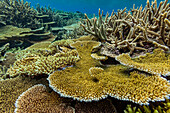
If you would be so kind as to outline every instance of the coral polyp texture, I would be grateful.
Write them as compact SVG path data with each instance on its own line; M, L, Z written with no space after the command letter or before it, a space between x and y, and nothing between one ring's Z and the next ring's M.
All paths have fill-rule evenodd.
M76 99L80 101L96 101L105 98L109 95L118 99L131 101L135 103L141 104L149 104L149 101L156 101L165 100L165 99L170 93L170 85L166 79L162 78L158 75L151 75L142 73L135 71L130 73L130 75L128 74L129 68L125 66L121 65L114 65L105 67L102 69L99 61L95 59L92 58L91 55L92 48L99 46L100 43L93 41L78 41L70 45L73 47L75 47L79 54L80 59L73 67L69 67L64 70L53 72L48 78L49 84L52 89L57 92L62 96L66 97L70 97L74 99Z
M77 49L80 59L81 60L77 62L74 67L69 67L62 71L57 71L50 75L48 78L50 85L53 89L54 90L59 93L63 96L70 97L72 97L81 101L86 101L97 100L107 97L107 93L106 95L103 91L102 85L100 82L96 82L94 77L91 77L90 73L89 75L89 69L92 67L98 66L100 65L99 61L95 60L91 57L91 51L95 48L99 46L100 46L100 42L92 41L78 41L70 45L73 47Z
M5 80L0 81L0 87L1 85L0 90L0 112L3 113L13 113L15 109L15 102L17 99L19 95L20 95L29 88L33 86L33 85L40 84L48 85L48 80L47 82L46 78L37 79L33 79L26 77L20 77L22 76L11 79Z
M65 53L56 53L55 55L43 56L31 56L20 59L19 59L15 62L14 62L13 66L10 67L7 72L10 76L11 77L15 77L19 75L28 75L33 77L37 75L46 74L50 74L57 70L57 69L67 67L65 66L70 66L74 64L79 58L78 59L78 54L76 50L72 50L72 51Z
M99 8L99 18L95 17L91 19L87 17L86 13L85 15L86 19L81 25L87 33L91 34L97 37L98 37L98 39L102 41L103 46L101 50L101 54L108 55L106 56L114 57L122 53L130 53L130 55L134 57L147 52L152 52L152 50L159 47L160 48L164 49L165 51L169 51L170 43L169 38L170 36L169 31L170 33L169 25L170 21L169 10L170 3L169 5L168 0L166 0L162 2L158 5L156 0L154 1L150 4L149 0L148 0L144 9L142 6L135 8L135 4L133 7L129 12L125 7L123 10L118 10L118 12L112 12L110 16L107 12L105 19L103 19L103 11L101 15L101 11Z
M142 55L137 58L132 59L128 54L124 54L124 53L116 57L116 60L120 62L122 64L127 66L132 67L139 70L145 71L152 74L157 74L165 76L170 76L170 55L169 53L165 53L163 50L159 49L156 49L152 52L154 53L148 53L144 55Z
M59 97L55 92L49 93L47 91L45 86L41 84L39 84L30 88L21 94L16 101L15 106L16 106L15 113L74 113L74 109L71 107L64 104L61 104L62 102Z

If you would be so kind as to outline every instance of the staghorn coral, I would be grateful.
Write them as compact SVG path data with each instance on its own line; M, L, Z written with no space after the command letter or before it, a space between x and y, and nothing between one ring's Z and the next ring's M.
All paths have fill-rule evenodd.
M170 65L170 57L169 53L165 54L163 50L159 49L155 49L152 54L150 53L148 53L144 55L140 56L137 58L131 59L131 58L128 54L124 54L124 53L116 57L116 60L120 62L122 64L137 69L148 72L149 73L153 74L157 74L165 76L170 76L170 67L169 69Z
M15 104L14 106L16 100L20 94L21 94L29 88L36 84L41 84L48 85L48 81L47 83L46 78L37 79L33 79L26 77L20 77L22 76L11 79L0 81L0 87L1 85L0 90L0 111L3 113L13 113L15 108ZM48 89L49 91L49 88Z
M9 48L10 44L8 43L7 43L1 47L0 48L0 57L6 53L6 52Z
M100 66L100 62L97 60L92 58L91 55L91 51L92 51L94 47L98 47L100 44L99 42L91 41L78 41L72 44L71 45L71 46L76 48L79 54L80 59L73 67L69 67L64 70L58 71L55 72L48 77L48 80L51 88L62 96L66 97L70 97L77 100L82 101L88 101L99 100L103 98L105 98L109 95L118 99L131 101L142 105L143 104L149 104L149 101L158 101L162 100L170 94L170 85L166 79L164 79L157 75L153 75L149 76L148 74L145 74L137 72L131 72L129 76L128 71L129 68L121 65L115 65L104 67L103 69L97 66Z
M150 6L149 0L147 0L147 4L143 10L142 6L138 7L140 8L135 9L135 5L131 10L127 12L125 7L123 10L118 10L118 12L113 11L109 18L109 14L107 12L105 19L102 19L103 13L102 11L102 15L100 9L99 10L99 15L98 19L95 17L91 19L88 18L86 14L85 13L86 19L86 21L81 24L86 32L95 36L104 43L102 43L103 46L101 50L101 54L108 55L106 56L114 57L122 53L130 53L130 55L134 57L147 52L151 52L156 48L161 48L165 50L165 51L169 51L170 43L169 38L170 36L169 31L170 33L169 24L170 18L169 13L170 8L169 10L170 3L169 5L168 0L163 1L165 2L160 2L159 7L157 7L157 0L153 1L151 5Z
M65 66L69 66L75 63L79 58L78 59L78 54L76 50L74 50L64 53L57 53L54 55L44 56L40 56L33 54L29 54L33 56L27 56L17 60L18 61L14 62L13 66L12 66L8 69L7 74L11 77L15 77L19 75L28 75L32 77L36 76L37 75L46 74L50 74L57 70L57 69L67 67Z
M155 106L153 102L152 105L148 106L143 105L145 106L134 107L131 107L131 105L127 105L126 110L124 110L124 113L144 113L142 112L149 113L169 113L170 111L170 103L168 99L166 99L166 101L161 102L157 102Z
M5 66L0 65L0 80L2 80L4 75L6 74L8 68Z
M41 113L70 113L74 113L74 109L72 107L68 106L64 105L66 104L62 104L61 105L62 101L59 96L55 92L49 93L47 91L46 87L44 85L40 84L36 85L35 85L24 92L20 95L16 101L15 105L16 109L15 108L15 113L34 113L32 112Z
M118 113L116 109L109 99L104 99L106 100L101 100L97 102L85 103L87 102L77 102L75 106L75 112L78 113Z

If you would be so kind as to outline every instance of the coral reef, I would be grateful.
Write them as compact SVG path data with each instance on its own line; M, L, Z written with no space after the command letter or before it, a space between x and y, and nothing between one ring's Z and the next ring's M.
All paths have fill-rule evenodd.
M124 54L124 53L116 57L116 60L120 62L121 64L138 69L142 71L145 71L152 74L157 74L165 76L170 76L170 63L169 65L170 61L170 55L169 53L165 54L163 50L159 49L155 49L151 55L151 53L147 53L146 55L139 56L138 58L134 58L132 61L131 57L127 54Z
M8 68L5 66L0 65L0 80L2 80L4 75L6 74Z
M135 107L131 107L131 105L127 105L127 107L125 111L124 109L124 113L169 113L170 111L170 101L169 103L170 99L169 101L167 98L165 102L157 102L155 106L153 102L152 104L154 105L150 106L145 106Z
M0 57L5 54L8 49L9 49L9 45L11 44L7 43L1 47L0 48Z
M66 97L70 97L77 100L82 101L88 101L99 100L103 98L105 98L109 95L118 99L131 101L138 104L144 104L148 105L150 100L151 101L156 101L165 100L165 96L166 98L170 93L170 86L169 82L165 79L157 75L153 75L145 74L138 72L135 71L130 73L130 75L128 74L129 68L121 65L115 65L104 67L102 70L99 66L101 66L100 62L97 60L92 58L91 55L91 51L92 51L94 47L98 47L101 43L94 41L78 41L76 42L71 44L71 46L75 48L78 52L80 59L79 61L75 63L73 67L69 67L64 70L53 72L48 78L49 83L51 88L62 96ZM93 68L95 67L99 67L100 68Z
M0 101L0 111L3 113L13 113L15 108L15 104L14 106L16 100L20 94L21 94L29 88L36 84L41 84L48 85L48 81L47 83L46 78L36 79L31 79L27 77L28 78L24 77L19 76L21 77L17 77L13 79L11 79L0 81L0 98L1 96ZM49 88L48 89L49 91Z
M32 112L41 113L70 113L74 113L74 109L71 107L64 104L61 104L62 102L59 97L55 92L49 93L47 91L45 86L41 84L39 84L30 88L21 94L16 101L15 106L16 106L15 113L34 113Z
M58 69L63 68L67 66L71 66L73 64L79 59L77 51L73 50L65 53L57 53L54 55L44 56L40 56L33 54L32 53L30 57L29 55L20 59L17 59L16 63L15 61L13 65L8 69L7 74L11 77L15 77L19 75L28 75L32 77L36 76L37 75L46 74L50 74L57 70Z
M37 28L41 27L41 25L39 21L38 19L37 21L36 14L37 16L37 11L33 8L30 7L30 3L26 2L23 1L25 0L2 0L4 1L0 1L0 21L2 21L8 25L13 25L19 27L26 28L24 27Z
M170 47L169 43L170 31L169 26L170 18L169 13L169 9L170 3L169 5L168 0L163 1L165 2L160 2L159 7L157 7L157 0L153 1L151 5L150 6L149 0L147 0L147 3L144 9L143 9L141 5L139 8L135 9L135 5L130 11L126 12L126 7L122 10L118 10L117 14L113 11L110 18L108 12L106 15L105 19L102 19L103 14L103 10L101 15L100 8L99 11L99 17L98 19L95 17L91 19L88 18L86 14L85 13L86 18L85 22L82 22L81 26L83 26L84 30L90 34L91 34L98 37L98 39L102 41L103 46L101 50L101 53L108 56L113 57L114 57L122 53L128 53L132 56L134 57L147 52L151 52L156 48L161 48L165 50L165 51L169 51L169 47Z
M44 29L43 27L38 29L32 30L29 28L21 28L15 27L11 25L6 25L8 26L4 26L0 28L1 35L0 36L0 45L8 42L12 44L9 44L14 47L18 45L19 47L19 45L26 46L26 42L29 43L35 43L41 41L47 40L54 37L52 36L51 32L44 32L43 29Z

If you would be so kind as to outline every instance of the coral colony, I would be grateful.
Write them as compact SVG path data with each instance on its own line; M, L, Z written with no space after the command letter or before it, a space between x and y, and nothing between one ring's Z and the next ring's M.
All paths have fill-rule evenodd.
M46 7L41 7L38 3L36 9L30 7L30 3L19 0L2 0L0 3L0 88L0 112L9 113L60 113L79 113L83 112L92 113L117 113L121 112L128 113L170 113L170 60L170 5L167 0L162 1L158 4L156 0L151 3L147 0L145 8L141 6L136 8L135 5L128 11L125 7L123 10L113 11L110 16L107 13L104 19L103 12L99 9L98 17L89 18L87 14L83 15L80 12L76 13L72 13L60 11Z

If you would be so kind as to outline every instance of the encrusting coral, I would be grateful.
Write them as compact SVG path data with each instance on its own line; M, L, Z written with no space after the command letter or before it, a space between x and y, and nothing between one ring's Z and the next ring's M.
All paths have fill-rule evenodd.
M16 101L15 106L15 113L47 113L74 113L74 108L71 107L64 104L64 102L62 105L62 100L61 102L59 95L54 92L48 93L45 86L41 84L39 84L30 88L21 94Z
M21 94L29 88L33 86L34 85L39 84L43 84L47 86L48 84L47 80L46 79L46 78L37 79L33 79L26 77L22 77L21 76L11 79L0 81L0 87L1 85L0 90L0 112L3 113L13 113L15 108L15 102L19 95ZM49 88L48 89L49 91Z
M169 35L170 29L169 25L170 21L169 10L170 3L169 5L168 0L163 1L165 2L160 2L159 7L157 7L157 2L156 0L151 3L153 4L150 4L149 0L147 0L147 3L144 9L143 9L142 5L136 9L135 10L135 6L131 10L127 12L125 7L123 10L118 10L118 12L112 12L110 18L108 12L106 15L105 19L101 18L103 17L103 12L102 10L102 15L100 9L99 10L99 15L98 19L95 17L91 19L88 18L86 14L85 13L86 18L85 22L81 24L86 32L95 36L99 38L98 39L102 41L103 46L101 50L101 54L103 54L107 56L114 57L122 53L130 53L130 55L134 57L147 52L151 52L156 48L161 48L165 50L165 51L169 51L170 43L170 39L169 41L170 33Z
M158 101L162 100L170 94L170 85L166 79L162 78L161 77L157 75L153 75L149 76L148 74L145 74L137 72L131 72L129 76L128 71L128 67L120 65L115 65L104 67L103 69L98 66L102 66L101 65L99 61L91 57L91 51L92 51L94 47L98 47L100 44L99 42L91 41L78 41L70 45L73 47L78 51L80 59L79 61L75 63L73 67L69 67L64 70L53 72L48 78L49 84L52 89L57 92L62 96L66 97L70 97L74 99L76 99L80 101L88 101L99 100L103 98L105 98L109 95L118 99L131 101L142 105L143 104L149 104L149 101Z
M16 62L14 62L13 66L12 66L8 69L7 74L9 74L10 77L15 77L19 75L27 75L32 77L43 74L50 74L57 70L58 69L63 68L67 66L70 66L76 62L79 58L78 59L78 54L76 50L73 50L65 53L56 53L55 55L43 56L39 56L34 54L30 54L33 56L27 56L23 58L19 59L18 58Z
M124 54L124 53L116 57L116 60L120 62L120 63L129 67L132 67L139 70L147 72L153 74L157 74L165 76L170 76L170 55L169 53L165 53L164 51L159 48L160 49L156 49L152 52L154 53L147 53L144 55L139 56L138 58L134 58L132 59L128 54Z

